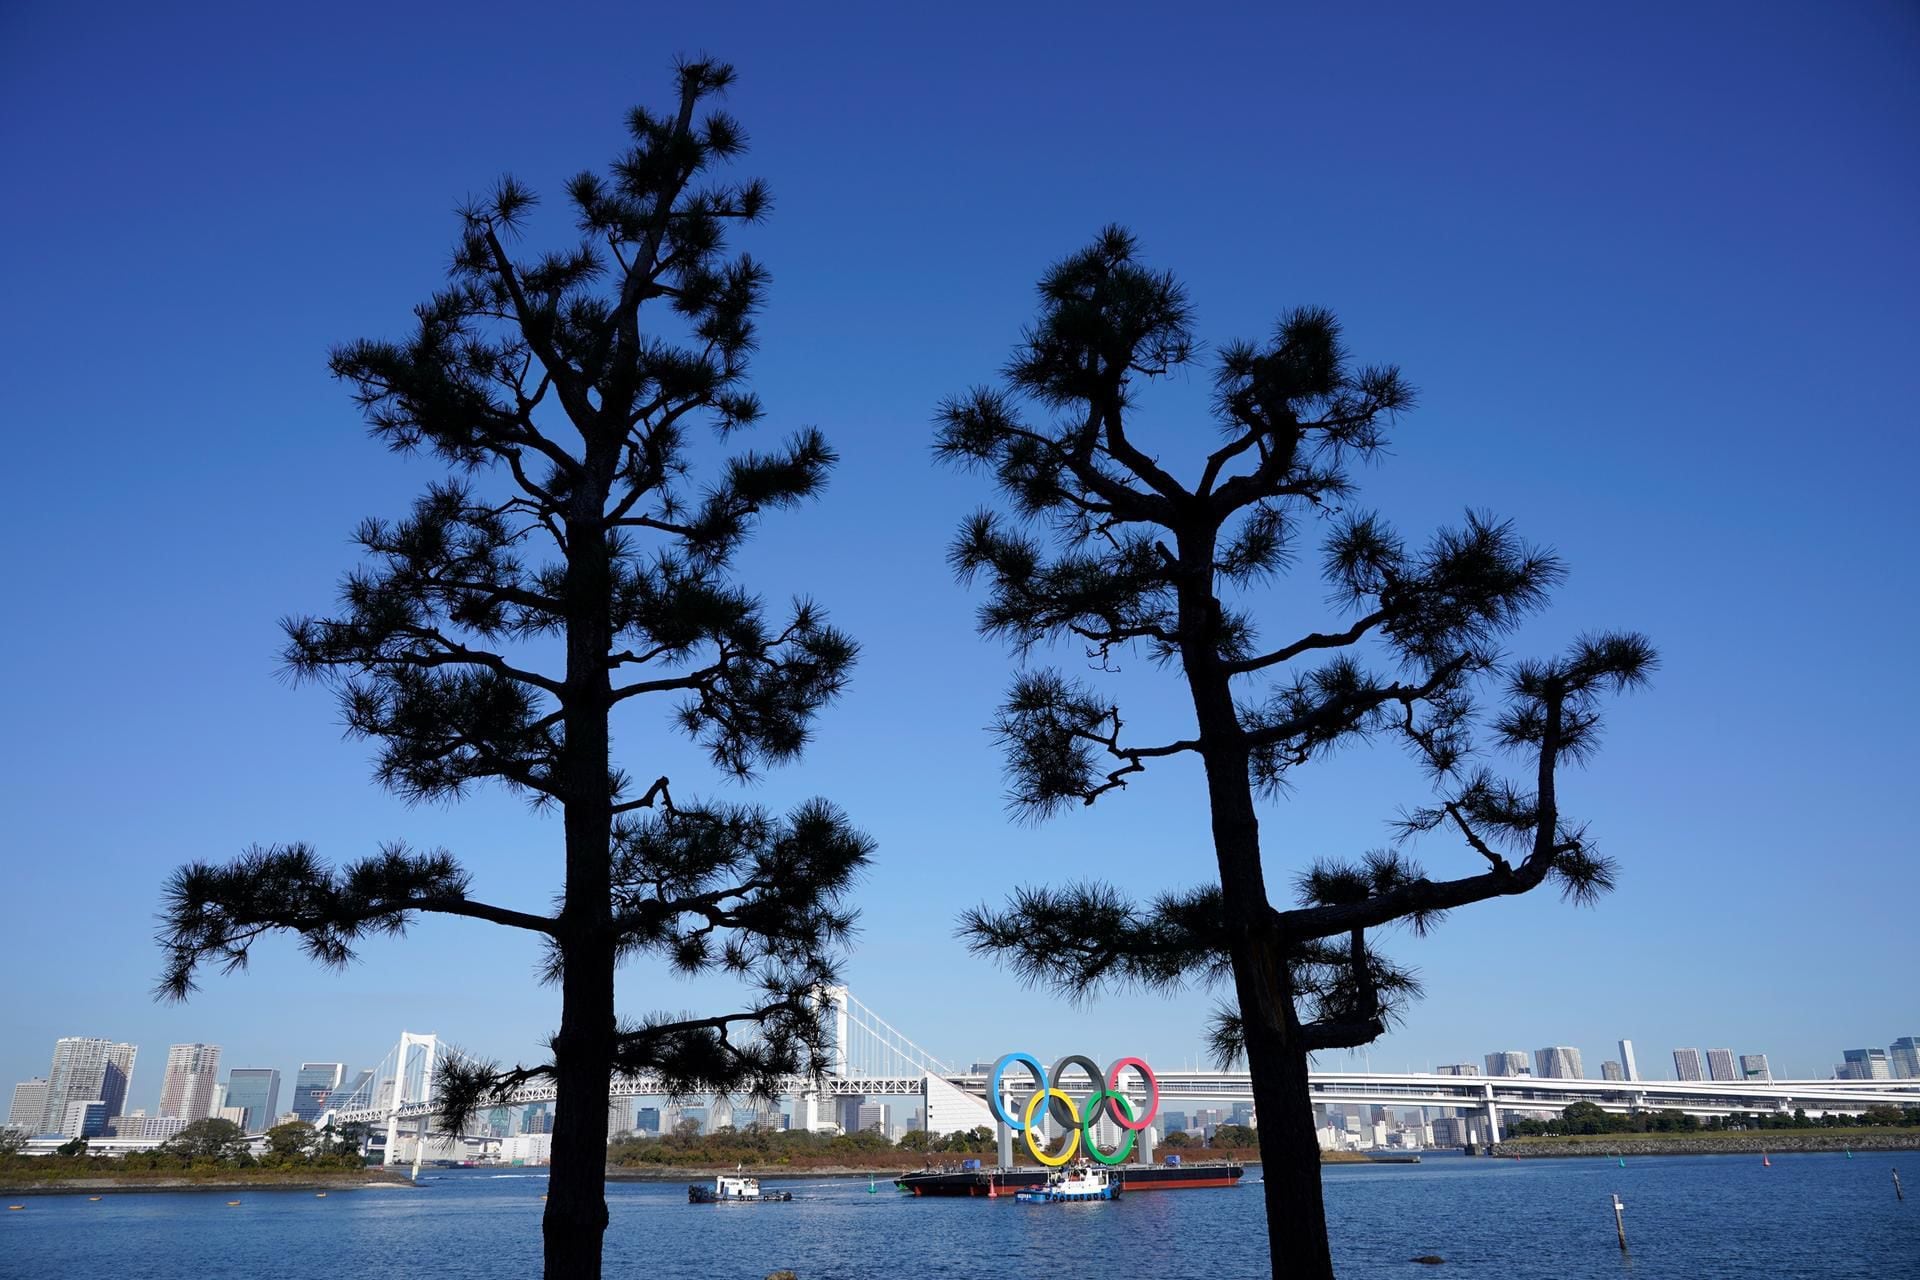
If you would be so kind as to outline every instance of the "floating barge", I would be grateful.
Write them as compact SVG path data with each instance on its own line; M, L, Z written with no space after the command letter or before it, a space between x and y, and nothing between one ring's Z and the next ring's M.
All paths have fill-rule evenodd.
M978 1168L954 1170L926 1170L901 1176L894 1181L898 1190L917 1196L949 1196L1010 1197L1019 1192L1045 1188L1049 1172L1042 1168ZM1195 1164L1129 1165L1115 1167L1112 1171L1119 1186L1127 1193L1157 1190L1233 1187L1244 1176L1244 1167L1231 1161Z

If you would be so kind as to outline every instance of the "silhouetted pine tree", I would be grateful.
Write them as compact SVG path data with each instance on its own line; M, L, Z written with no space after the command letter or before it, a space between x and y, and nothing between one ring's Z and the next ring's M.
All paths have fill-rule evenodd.
M1554 660L1503 662L1493 643L1544 601L1563 571L1554 556L1525 546L1507 525L1476 514L1411 548L1377 515L1352 509L1351 467L1382 452L1387 424L1414 401L1397 368L1352 365L1332 314L1312 308L1286 313L1267 342L1225 345L1215 360L1213 413L1222 442L1179 463L1134 435L1136 385L1188 367L1197 353L1186 294L1172 276L1139 265L1133 238L1115 227L1044 275L1039 317L1015 351L1003 390L980 389L943 405L936 449L942 459L990 474L1005 502L967 520L950 556L963 583L984 574L989 590L978 624L1023 654L1042 641L1080 644L1097 671L1121 650L1142 653L1183 680L1195 715L1192 736L1158 744L1133 741L1120 710L1087 681L1048 670L1021 670L997 718L1017 814L1036 819L1113 792L1152 763L1192 753L1204 767L1218 883L1139 904L1107 884L1022 888L1005 908L978 907L961 922L973 948L1075 998L1111 985L1230 981L1235 998L1217 1020L1214 1046L1223 1062L1245 1054L1257 1107L1273 1274L1290 1277L1332 1276L1307 1075L1310 1053L1373 1041L1416 983L1374 950L1372 932L1400 921L1423 933L1452 908L1557 881L1568 897L1586 902L1612 886L1612 868L1558 804L1556 768L1595 747L1600 693L1641 684L1656 660L1648 641L1631 633L1582 638ZM1395 849L1318 862L1296 876L1297 905L1275 905L1267 887L1255 801L1278 795L1300 767L1349 743L1383 737L1403 740L1432 773L1436 800L1400 818L1400 838L1448 826L1487 867L1479 874L1435 881ZM1322 533L1322 573L1344 615L1331 626L1268 640L1280 620L1258 612L1258 588L1288 568L1292 546L1311 528ZM1528 762L1526 783L1506 782L1475 759L1475 722ZM1500 690L1500 709L1477 716L1473 695L1489 683Z
M745 376L767 274L747 256L726 256L727 225L759 220L769 204L763 184L716 181L710 172L745 149L739 124L702 104L733 80L730 66L705 61L680 64L673 112L632 111L631 145L603 177L583 172L567 188L583 237L577 249L521 260L509 248L536 198L511 178L466 208L448 287L417 308L418 327L404 342L358 341L333 353L333 372L352 383L373 433L399 453L432 452L450 467L400 521L367 520L355 534L366 561L345 578L336 615L288 620L285 659L294 675L334 682L351 731L379 743L378 780L407 799L448 800L489 779L559 812L564 834L564 891L555 915L480 903L452 855L394 846L335 870L302 844L253 849L230 865L188 865L167 886L164 992L184 998L203 962L238 969L262 935L292 931L317 961L341 966L367 934L402 932L417 911L476 917L543 936L563 1007L550 1061L506 1070L449 1068L440 1081L443 1114L456 1125L524 1080L551 1078L558 1098L544 1231L547 1275L575 1280L601 1273L609 1079L614 1071L657 1071L676 1089L768 1091L778 1075L824 1067L818 999L853 917L842 901L871 844L823 800L778 817L750 807L674 804L666 776L640 787L612 759L610 729L615 709L655 695L673 701L675 722L734 778L800 753L815 713L842 690L857 647L803 600L777 621L729 578L731 558L765 511L793 506L819 492L836 457L817 431L803 430L772 452L741 452L693 487L689 432L704 419L724 438L762 416ZM615 1017L615 965L648 954L679 972L732 972L754 992L734 1013L621 1024Z

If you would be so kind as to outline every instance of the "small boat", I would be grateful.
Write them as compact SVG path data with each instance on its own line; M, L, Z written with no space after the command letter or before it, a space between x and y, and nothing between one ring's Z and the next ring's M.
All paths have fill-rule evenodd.
M757 1178L732 1175L720 1175L715 1178L713 1185L691 1184L688 1188L689 1203L698 1204L746 1202L785 1202L793 1200L790 1192L763 1192Z
M1048 1203L1113 1200L1120 1195L1123 1183L1107 1168L1097 1168L1086 1162L1076 1162L1073 1166L1051 1170L1043 1187L1017 1191L1013 1197L1020 1203Z

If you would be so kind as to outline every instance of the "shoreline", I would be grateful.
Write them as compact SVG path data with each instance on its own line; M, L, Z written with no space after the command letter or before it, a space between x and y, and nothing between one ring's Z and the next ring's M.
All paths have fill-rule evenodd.
M1859 1135L1827 1135L1789 1130L1681 1138L1665 1136L1608 1135L1576 1140L1565 1138L1525 1138L1497 1144L1486 1153L1488 1158L1590 1158L1613 1159L1626 1156L1753 1155L1854 1152L1869 1153L1920 1151L1920 1130L1892 1130L1881 1134Z
M155 1192L167 1193L264 1191L271 1192L337 1192L397 1188L416 1189L411 1181L389 1175L367 1176L348 1171L337 1177L311 1175L274 1179L259 1177L229 1177L198 1179L166 1175L113 1175L49 1179L26 1182L0 1182L0 1194L13 1197L47 1195L98 1195Z
M716 1175L737 1173L763 1180L884 1178L890 1180L910 1174L926 1172L926 1167L823 1165L811 1168L798 1168L791 1166L752 1166L736 1167L713 1165L709 1166L666 1166L650 1167L608 1166L607 1181L666 1182L708 1179ZM1233 1160L1246 1168L1259 1164L1258 1152L1234 1154ZM1038 1165L1023 1165L1018 1167L1039 1170ZM546 1166L524 1166L527 1170L542 1169ZM963 1172L956 1164L949 1172Z

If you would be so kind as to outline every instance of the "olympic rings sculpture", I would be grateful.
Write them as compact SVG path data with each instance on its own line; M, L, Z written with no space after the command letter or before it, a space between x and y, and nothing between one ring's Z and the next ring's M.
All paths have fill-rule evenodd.
M1161 1102L1158 1078L1140 1057L1120 1057L1104 1073L1085 1055L1069 1055L1056 1062L1049 1073L1033 1055L1017 1052L1004 1055L993 1066L987 1098L994 1117L1016 1132L1023 1132L1028 1150L1043 1166L1058 1167L1070 1162L1084 1141L1087 1153L1102 1164L1121 1165L1132 1155L1139 1133L1147 1129L1157 1114ZM1026 1067L1035 1087L1021 1115L1008 1114L1001 1085L1008 1068L1016 1064ZM1044 1100L1049 1118L1069 1132L1068 1143L1059 1155L1046 1155L1037 1141L1037 1111ZM1107 1153L1098 1147L1092 1128L1104 1109L1127 1134L1118 1151ZM1148 1086L1150 1099L1144 1114L1137 1114L1133 1104L1120 1089L1122 1072L1134 1069ZM1059 1087L1067 1070L1078 1067L1092 1085L1083 1114L1072 1098Z

